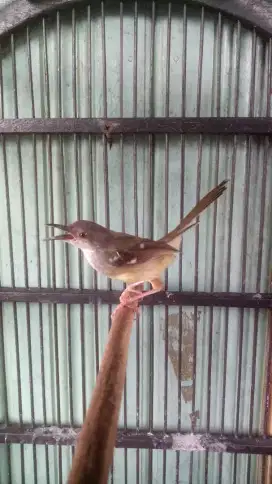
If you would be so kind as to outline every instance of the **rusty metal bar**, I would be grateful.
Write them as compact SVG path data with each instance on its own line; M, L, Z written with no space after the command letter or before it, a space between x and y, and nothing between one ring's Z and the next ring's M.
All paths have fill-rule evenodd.
M176 433L167 433L156 431L149 433L148 431L121 430L117 431L116 448L148 449L155 449L181 451L204 451L236 453L272 455L272 437L240 435L242 436L235 436L231 434L209 433L205 433L201 432L193 434L184 432ZM81 429L80 427L54 426L43 426L39 427L19 426L4 426L0 427L0 444L33 444L34 442L38 445L75 445Z
M215 112L216 116L220 116L221 76L222 35L222 17L219 12L215 29L215 34L214 51L213 56L215 60L214 68L213 95L214 102L213 100L211 109ZM210 307L208 319L208 354L207 377L207 394L206 425L207 432L210 432L212 418L211 411L211 402L217 396L213 392L212 384L213 358L214 323L214 313L213 308ZM217 203L215 203L213 209L214 214L213 219L213 224L211 242L211 276L210 285L210 289L213 293L215 285L215 264L217 244ZM215 183L218 183L219 175L220 151L220 137L217 137L215 145L215 166L214 170L215 174ZM205 454L205 484L209 484L209 455L207 451ZM211 151L212 149L212 139L211 141Z
M58 323L57 307L55 305L52 312L53 326L53 349L55 361L55 364L53 380L53 387L56 393L56 421L57 425L61 425L61 402L60 379L60 367ZM47 23L44 18L42 21L42 31L41 56L43 67L43 75L41 81L41 85L43 86L42 107L42 111L46 117L51 117L50 95L49 82L48 50ZM48 213L51 219L54 220L54 207L55 203L54 188L53 158L52 145L52 138L48 135L44 141L43 149L44 153L44 166L48 165L48 184L49 192ZM55 246L50 247L51 253L51 261L50 282L53 288L56 287L57 274L56 259L56 255ZM60 447L58 450L58 461L59 479L62 480L62 451ZM58 44L60 32L59 19L58 14L56 18L57 48L57 54L58 62L60 61ZM57 80L59 88L60 77L58 78Z
M241 308L268 309L272 309L272 297L271 293L247 293L225 292L202 292L184 291L180 292L176 291L171 293L163 292L144 298L141 304L148 306L161 305L207 306L214 307L230 307ZM119 304L120 291L77 289L47 288L12 288L2 287L0 290L0 302L23 302L27 303L32 302L41 303L64 304L88 304L92 303Z
M230 211L228 229L227 263L226 278L226 290L230 291L231 280L230 273L231 275L232 240L233 224L234 202L234 184L237 159L237 145L238 143L237 136L234 136L234 141L231 156L232 160L231 167L230 200ZM238 116L239 108L239 82L241 58L241 26L240 22L237 22L232 42L233 46L233 51L237 50L236 58L233 59L234 79L234 112L235 116ZM227 368L228 343L229 327L229 308L226 308L225 314L224 329L223 376L222 406L221 423L221 432L223 433L225 428L226 408ZM219 457L219 477L218 484L222 484L222 470L223 466L222 453ZM230 106L228 115L231 111L231 107Z
M136 316L136 356L135 360L136 376L136 418L135 427L138 432L140 428L140 401L141 403L140 394L140 378L141 366L140 339L141 341L140 332L140 325L139 312ZM137 88L138 56L138 24L139 20L138 15L138 4L136 0L134 7L134 29L133 52L133 109L132 113L133 117L137 117ZM139 229L139 216L138 193L138 179L137 154L138 156L137 147L137 140L135 134L133 137L133 189L134 195L133 200L134 226L135 234L138 235ZM137 448L136 455L136 484L140 484L140 452Z
M8 161L6 141L4 137L1 138L3 165L4 190L4 194L6 201L6 209L7 225L8 231L6 235L8 237L9 245L9 253L7 256L9 263L11 284L14 288L16 283L14 253L14 244L12 236L11 207L10 182L11 176ZM20 361L20 357L22 353L22 349L20 346L18 316L17 305L13 302L13 317L14 337L15 353L14 357L16 361L16 383L18 394L19 423L22 424L23 420L22 387L22 382ZM0 105L1 116L5 116L4 105L3 73L2 64L2 58L0 58L0 90L1 94ZM25 462L24 450L22 444L20 447L20 458L18 462L18 467L20 464L21 475L24 476ZM3 392L4 393L7 406L5 410L7 421L9 418L9 413L8 409L9 403L7 386L5 385ZM11 453L9 449L8 454L8 465L11 470ZM12 76L13 88L15 94L14 77L14 70L13 68ZM23 477L22 484L25 484ZM4 379L4 383L8 382ZM14 41L11 38L11 43Z
M205 11L203 7L201 10L201 15L199 39L199 54L198 67L197 90L196 112L197 116L200 116L201 108L202 83L203 67L204 33L205 21ZM198 308L196 304L194 308L194 314L193 345L193 373L192 377L194 382L192 392L192 402L191 415L195 415L196 405L196 390L197 386L196 382L197 376L197 348L198 326ZM203 137L201 133L198 142L198 159L197 166L196 189L196 203L200 200L201 174L203 147ZM195 248L194 261L195 265L194 284L194 290L198 292L199 274L199 225L197 224L195 235ZM189 478L189 484L193 484L193 474L194 458L192 453L190 457ZM196 429L192 419L191 421L192 433Z
M106 132L106 128L110 129L111 135L152 134L187 134L232 135L236 134L245 135L268 135L272 134L272 117L172 117L118 118L66 118L24 118L16 119L12 118L0 119L0 134L87 134L100 135Z
M249 202L250 184L253 160L252 159L252 138L248 138L246 142L245 188L244 192L243 215L242 244L242 263L241 284L241 288L243 292L246 290L246 282L248 274L247 260L248 238L248 230L250 213L249 212ZM243 307L240 312L238 354L238 374L235 424L236 433L238 434L241 424L241 402L243 373L243 361L245 349L244 344L244 339L245 325L244 326L245 315ZM253 29L252 38L251 60L252 64L250 84L250 93L249 110L248 115L251 116L254 114L255 100L256 66L256 33ZM233 476L234 481L237 479L237 467L238 469L237 455L234 459ZM257 332L258 313L256 310L254 321L254 338L257 339ZM247 481L249 484L251 465L251 457L249 456L247 463ZM253 342L252 371L254 368L255 360L254 355L254 351L256 348L256 341ZM254 412L250 407L250 415ZM251 433L252 429L250 427L249 432ZM252 382L254 392L254 383ZM249 421L249 427L251 425Z
M153 239L154 227L153 223L154 219L154 199L155 171L155 161L154 136L149 133L148 140L148 162L147 166L148 170L147 180L145 183L145 188L148 187L148 194L146 198L146 203L148 207L147 224L149 237ZM154 389L155 379L154 375L155 371L154 367L155 363L154 359L155 354L154 347L154 310L152 307L149 312L149 343L148 354L149 375L148 414L148 422L149 430L152 434L154 425ZM154 0L153 0L149 11L150 21L150 39L149 54L150 70L148 82L148 110L149 116L154 116L155 99L154 86L155 71L154 67L155 61L155 38L157 6ZM148 463L147 478L148 482L153 482L153 452L149 449L148 456Z
M182 36L182 52L181 75L181 96L182 100L181 107L181 115L185 118L186 110L186 87L187 73L186 69L187 57L187 7L184 3L183 10L183 14L182 27L183 31ZM181 159L180 195L180 219L184 218L184 195L185 173L185 136L181 135L181 147L180 151ZM178 314L179 316L178 349L178 375L181 375L182 367L182 354L183 332L183 319L182 308L180 305ZM181 432L182 408L182 392L181 379L177 377L177 383L178 389L177 393L178 399L178 422L177 431ZM180 452L176 451L176 475L175 484L180 484ZM182 283L183 269L182 259L180 256L179 269L179 291L182 291Z

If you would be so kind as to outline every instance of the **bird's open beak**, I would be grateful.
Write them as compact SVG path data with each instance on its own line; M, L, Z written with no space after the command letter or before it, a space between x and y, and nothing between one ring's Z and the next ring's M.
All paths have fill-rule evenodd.
M46 239L47 240L58 240L67 241L72 240L74 239L73 235L69 232L69 227L64 225L56 224L47 224L45 225L50 226L56 228L57 228L67 233L59 235Z

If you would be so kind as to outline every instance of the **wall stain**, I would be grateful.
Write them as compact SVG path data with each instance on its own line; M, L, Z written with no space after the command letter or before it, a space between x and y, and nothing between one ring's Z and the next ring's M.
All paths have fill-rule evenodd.
M186 403L192 401L193 391L193 380L194 346L194 312L189 312L183 311L181 316L178 314L169 315L168 320L168 352L176 377L181 380L181 393ZM179 375L179 329L181 325L181 371ZM165 321L161 320L161 328L163 335L163 339L165 339ZM199 322L201 311L197 311L197 319Z

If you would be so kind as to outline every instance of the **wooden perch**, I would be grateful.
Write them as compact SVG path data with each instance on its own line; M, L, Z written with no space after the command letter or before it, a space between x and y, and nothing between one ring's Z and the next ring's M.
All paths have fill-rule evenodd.
M119 306L112 319L112 324L107 342L89 409L88 409L82 429L79 436L71 469L67 484L107 484L109 469L112 462L117 430L118 420L125 379L127 361L130 338L135 310Z

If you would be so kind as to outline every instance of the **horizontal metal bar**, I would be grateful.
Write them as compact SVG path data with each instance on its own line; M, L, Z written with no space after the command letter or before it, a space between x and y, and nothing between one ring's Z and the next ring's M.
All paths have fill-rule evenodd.
M163 292L144 298L141 304L149 306L158 305L171 306L169 305L186 306L234 307L239 308L272 309L272 293L246 293L220 292L216 293L183 291L183 292ZM120 291L96 290L91 290L36 288L6 288L0 288L0 302L28 302L62 304L89 304L97 302L103 304L119 304Z
M222 12L226 15L242 21L246 26L253 27L263 35L267 37L272 34L272 7L269 1L265 0L261 0L250 2L243 0L194 0L189 3L197 8L203 5L208 9ZM48 14L52 11L62 8L71 8L73 5L86 3L86 0L14 0L11 4L5 5L0 11L0 36L6 35L30 21L42 15ZM112 0L108 0L106 5L118 5ZM138 0L139 4L143 3L147 4L149 0ZM175 0L171 3L180 3L180 0Z
M272 117L220 117L184 118L180 117L162 118L157 117L155 118L51 118L11 119L0 119L0 134L73 134L71 133L100 135L103 133L113 135L126 134L147 134L151 133L156 134L196 134L231 135L235 134L246 135L268 135L272 134Z
M183 432L165 433L158 431L151 432L143 431L136 432L133 430L119 430L117 434L116 447L121 448L152 449L158 449L179 451L203 451L256 454L272 455L272 437L254 436L242 435L244 436L236 436L229 434L205 433L199 433L195 434ZM34 443L44 445L75 445L81 428L77 427L51 426L30 427L26 426L21 427L17 426L2 426L0 429L0 444L9 444L13 443L28 444Z

